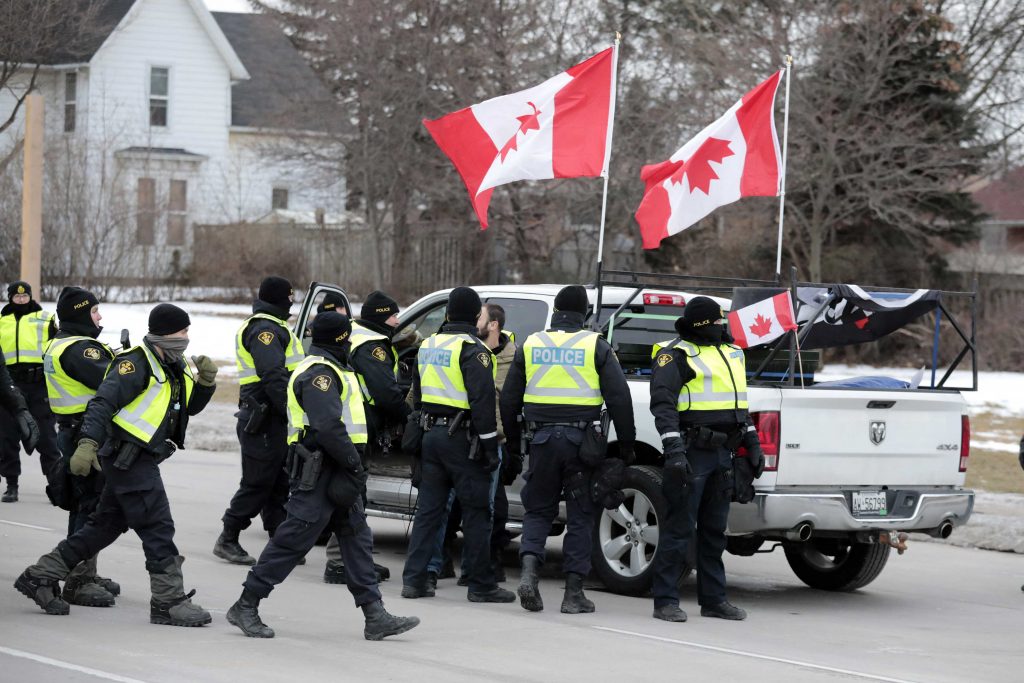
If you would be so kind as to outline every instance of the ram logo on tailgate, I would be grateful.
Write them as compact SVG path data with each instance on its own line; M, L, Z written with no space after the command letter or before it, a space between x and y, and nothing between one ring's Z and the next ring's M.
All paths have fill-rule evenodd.
M878 445L885 439L886 433L886 423L883 421L871 421L869 429L869 436L872 443Z

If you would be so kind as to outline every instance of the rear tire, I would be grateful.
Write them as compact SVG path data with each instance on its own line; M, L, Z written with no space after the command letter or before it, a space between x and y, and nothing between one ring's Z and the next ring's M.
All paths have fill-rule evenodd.
M594 572L611 592L627 595L643 595L649 593L651 587L654 557L657 549L659 524L666 516L667 504L662 493L662 472L653 466L632 466L625 469L623 488L626 499L617 510L601 510L594 526L593 536L592 563ZM693 561L688 561L681 570L680 585L692 573Z
M852 543L845 540L813 539L803 543L784 543L784 550L787 561L798 578L810 587L830 591L852 591L867 585L877 578L887 563L891 547L879 544Z

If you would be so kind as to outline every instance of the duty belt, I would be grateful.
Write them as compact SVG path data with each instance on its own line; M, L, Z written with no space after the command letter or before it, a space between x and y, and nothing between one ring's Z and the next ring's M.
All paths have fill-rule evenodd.
M706 426L697 426L686 428L682 431L688 442L699 448L718 447L724 447L730 450L734 450L742 440L743 431L738 424L737 427L727 432L716 430Z
M423 420L423 425L424 429L430 429L436 426L442 426L449 427L460 415L445 416L435 415L428 413L424 413ZM460 429L469 429L472 423L467 417L462 418L461 423L455 428Z
M527 421L527 428L531 433L543 428L560 427L568 427L578 429L586 429L590 423L589 421L569 422L545 422Z

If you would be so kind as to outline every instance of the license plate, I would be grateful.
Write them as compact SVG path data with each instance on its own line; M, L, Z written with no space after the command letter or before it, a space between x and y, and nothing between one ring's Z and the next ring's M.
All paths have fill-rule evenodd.
M860 514L869 515L887 515L887 500L885 492L877 491L855 491L852 495L852 512L856 515Z

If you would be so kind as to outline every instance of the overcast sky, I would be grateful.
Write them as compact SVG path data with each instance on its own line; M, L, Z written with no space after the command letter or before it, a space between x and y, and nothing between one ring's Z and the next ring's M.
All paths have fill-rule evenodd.
M252 11L250 6L246 0L203 0L211 11L247 12Z

